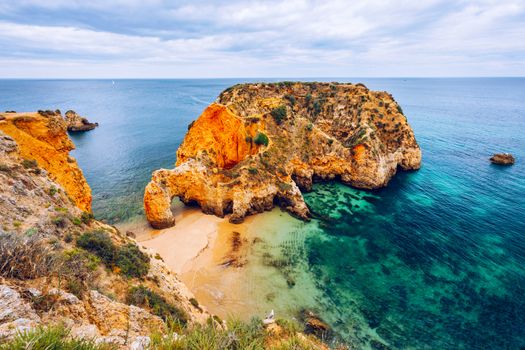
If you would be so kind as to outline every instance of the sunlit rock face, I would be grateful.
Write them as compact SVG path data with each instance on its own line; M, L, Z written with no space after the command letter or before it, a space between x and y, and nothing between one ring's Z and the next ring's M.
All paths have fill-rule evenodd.
M220 216L231 214L230 221L239 223L247 215L268 210L277 204L301 219L308 219L310 215L301 192L310 190L313 181L336 179L354 187L372 189L386 186L398 169L413 170L420 168L421 152L410 126L400 107L389 93L371 91L361 84L315 83L299 83L285 82L272 84L245 84L233 86L222 93L189 128L188 132L177 153L176 167L171 170L162 169L155 171L145 191L144 202L147 218L153 227L160 228L172 226L175 222L170 208L171 199L178 196L184 203L197 203L204 212Z
M67 123L59 113L44 114L33 112L29 113L8 113L0 114L0 130L15 140L18 145L19 156L28 161L36 161L36 166L47 171L49 177L63 187L69 197L79 209L90 213L92 200L91 191L75 159L68 154L75 147L67 134Z

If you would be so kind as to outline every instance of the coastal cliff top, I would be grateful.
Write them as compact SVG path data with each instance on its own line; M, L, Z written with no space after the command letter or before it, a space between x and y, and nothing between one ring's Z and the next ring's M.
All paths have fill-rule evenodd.
M239 84L225 90L188 128L188 132L177 152L176 168L172 170L160 170L154 173L146 189L144 203L148 219L154 227L166 227L173 224L170 206L171 198L178 196L184 203L196 203L206 212L221 216L229 214L231 222L240 222L244 216L272 208L277 203L294 215L307 220L310 214L300 191L309 191L314 180L340 179L343 183L360 188L372 189L385 186L398 169L411 170L420 168L421 153L413 132L400 106L389 93L373 91L360 84L282 82L272 83Z

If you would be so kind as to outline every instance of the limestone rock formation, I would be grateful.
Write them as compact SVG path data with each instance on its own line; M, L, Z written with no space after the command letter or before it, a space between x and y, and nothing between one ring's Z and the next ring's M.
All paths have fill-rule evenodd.
M515 163L515 159L512 154L506 153L498 153L493 155L490 159L491 162L495 164L502 165L512 165Z
M76 206L62 186L51 178L49 172L22 157L22 149L15 139L0 130L0 342L15 335L19 331L31 330L39 325L65 324L71 331L72 336L91 338L95 337L98 341L115 343L121 348L129 348L133 345L147 342L146 337L153 332L162 332L166 327L165 322L153 315L146 305L135 306L125 304L131 286L143 286L163 299L187 317L187 321L203 323L210 317L204 306L195 307L191 302L194 296L154 251L138 246L134 240L115 228L93 219ZM117 247L132 246L148 257L147 274L140 277L126 277L116 268L105 264L76 245L79 235L91 232L104 232ZM49 151L50 144L34 139L31 146L36 155ZM20 134L13 132L22 142L31 142L20 130ZM65 162L63 170L67 173L69 163ZM111 299L100 293L111 295ZM41 135L48 136L42 129Z
M90 213L92 200L91 191L75 159L68 154L75 147L67 134L67 127L66 123L59 113L46 113L42 116L42 113L8 113L0 114L4 119L0 121L0 130L11 137L18 145L20 155L24 160L24 167L32 168L36 171L45 170L51 179L57 182L66 192L79 209Z
M389 93L371 91L361 84L315 83L299 83L286 82L271 84L245 84L233 86L222 93L190 127L184 141L178 149L176 166L173 170L161 169L155 172L145 190L144 201L146 217L154 228L164 228L175 224L170 207L171 199L178 196L185 204L196 203L206 212L222 217L231 213L230 222L240 222L247 215L271 209L276 203L297 217L307 220L310 214L300 190L309 191L313 181L338 179L344 183L358 188L371 189L386 186L398 168L411 171L420 167L421 153L413 132L399 106Z
M98 126L98 123L93 123L89 122L86 118L82 117L72 110L68 110L65 114L65 120L67 124L67 130L71 132L80 132L92 130Z

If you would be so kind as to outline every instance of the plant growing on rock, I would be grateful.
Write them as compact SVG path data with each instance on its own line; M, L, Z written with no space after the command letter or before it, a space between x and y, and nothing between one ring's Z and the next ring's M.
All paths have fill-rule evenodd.
M150 258L142 252L135 244L129 243L121 247L117 247L106 232L98 230L85 233L80 236L77 241L77 246L86 250L94 254L100 258L108 268L112 268L117 267L121 274L131 278L135 277L139 278L145 276L149 269Z
M253 140L256 145L261 145L268 146L269 142L269 140L267 136L263 133L261 132L257 132L257 133Z
M287 115L286 107L284 106L280 106L275 108L270 112L270 113L274 119L277 124L281 124L284 119L286 119Z
M134 286L129 290L127 298L127 304L149 308L152 312L154 314L160 317L165 321L176 321L183 325L187 324L188 320L188 317L184 311L176 306L166 301L163 297L144 286Z

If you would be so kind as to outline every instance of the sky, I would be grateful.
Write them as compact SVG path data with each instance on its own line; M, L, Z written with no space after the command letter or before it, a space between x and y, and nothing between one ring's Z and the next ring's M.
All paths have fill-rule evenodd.
M236 77L400 77L507 76L525 76L525 0L463 0L453 1L431 0L277 0L273 1L209 0L178 1L148 0L0 0L0 78L205 78Z

